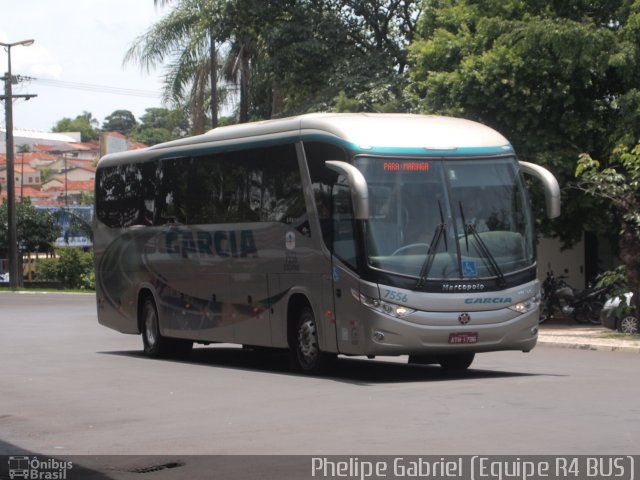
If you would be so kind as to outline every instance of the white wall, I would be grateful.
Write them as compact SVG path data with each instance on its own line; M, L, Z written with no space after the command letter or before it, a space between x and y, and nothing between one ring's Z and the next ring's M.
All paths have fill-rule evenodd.
M540 237L538 245L538 277L542 282L545 278L550 264L552 272L557 276L565 273L566 268L568 277L567 282L575 288L583 289L585 284L585 269L584 262L585 256L584 241L582 240L570 249L561 251L561 243L558 239Z

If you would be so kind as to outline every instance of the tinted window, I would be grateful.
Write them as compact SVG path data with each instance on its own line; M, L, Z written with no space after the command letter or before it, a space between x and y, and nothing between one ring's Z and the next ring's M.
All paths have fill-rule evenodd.
M136 225L151 225L153 221L153 215L155 204L156 180L156 163L146 163L138 164L121 165L99 169L96 178L96 213L100 221L111 227L126 227Z
M294 145L283 145L274 147L212 154L163 161L159 202L163 220L189 224L260 222L280 222L295 224L304 220L306 212L296 154Z
M162 225L167 223L196 224L262 222L280 222L288 224L306 233L308 229L303 193L295 146L291 144L232 152L216 153L166 159L159 162L125 165L104 168L99 171L97 182L98 195L96 202L99 219L110 227L126 227L134 225Z

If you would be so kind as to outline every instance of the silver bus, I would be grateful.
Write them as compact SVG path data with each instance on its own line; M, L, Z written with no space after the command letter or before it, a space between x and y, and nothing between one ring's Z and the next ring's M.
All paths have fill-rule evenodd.
M135 151L106 155L98 164L95 187L94 239L98 321L123 333L142 334L144 351L152 357L189 353L194 343L233 343L248 346L288 349L296 366L304 372L317 372L339 355L408 355L410 363L439 364L446 369L468 369L476 353L503 350L530 351L538 341L539 285L536 274L535 228L522 172L536 176L545 188L547 216L559 216L559 186L553 175L539 166L517 160L511 144L495 130L471 121L435 116L395 114L312 114L296 117L218 128L204 134Z

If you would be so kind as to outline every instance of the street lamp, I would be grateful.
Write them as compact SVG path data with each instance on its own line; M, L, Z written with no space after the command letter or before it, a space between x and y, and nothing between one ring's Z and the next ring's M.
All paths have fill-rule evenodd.
M34 43L33 38L12 43L4 43L0 42L0 46L4 47L7 52L8 60L8 70L3 79L5 83L5 93L4 97L5 103L6 125L6 152L7 174L7 192L8 214L8 241L10 288L16 288L21 285L22 275L18 275L18 251L16 221L14 158L13 121L12 106L13 97L12 92L12 85L13 79L11 71L11 48L15 46L28 46Z

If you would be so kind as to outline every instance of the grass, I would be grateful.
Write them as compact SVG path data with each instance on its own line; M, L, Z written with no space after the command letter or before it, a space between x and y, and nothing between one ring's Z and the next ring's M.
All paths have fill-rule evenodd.
M601 334L600 337L606 339L632 340L640 340L640 335L636 334L630 334L622 333L614 331L612 331Z
M77 289L53 288L52 287L46 288L24 288L13 289L9 287L0 287L0 292L26 292L49 293L80 293L95 294L95 290Z

